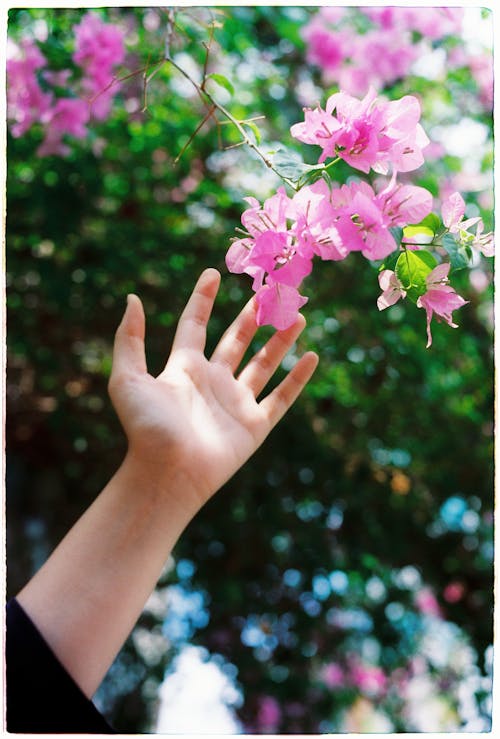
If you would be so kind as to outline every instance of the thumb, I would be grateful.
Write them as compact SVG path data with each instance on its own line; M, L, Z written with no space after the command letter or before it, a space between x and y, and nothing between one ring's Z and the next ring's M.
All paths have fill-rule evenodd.
M136 294L128 294L127 299L127 306L121 322L117 329L114 340L112 375L129 374L143 374L147 372L144 343L145 333L145 316L141 300Z

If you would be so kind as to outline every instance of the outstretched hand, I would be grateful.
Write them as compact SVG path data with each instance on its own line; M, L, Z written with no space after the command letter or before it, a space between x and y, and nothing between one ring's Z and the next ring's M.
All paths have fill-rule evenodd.
M256 330L254 299L250 300L221 338L210 359L205 356L206 329L220 282L220 274L213 268L202 273L180 318L169 358L164 369L156 378L148 373L144 349L145 319L141 302L137 296L130 294L124 317L116 332L109 392L129 442L129 456L167 477L175 475L187 486L186 494L194 494L195 505L200 506L236 472L261 444L272 429L293 403L308 381L317 365L318 357L313 351L305 353L280 384L262 400L257 399L304 327L305 321L302 316L288 330L276 332L238 374L238 369Z

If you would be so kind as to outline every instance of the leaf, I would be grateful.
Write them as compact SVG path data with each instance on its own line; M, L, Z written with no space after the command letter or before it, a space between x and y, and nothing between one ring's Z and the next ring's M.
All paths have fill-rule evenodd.
M456 271L467 267L470 265L471 257L471 253L470 248L459 243L452 234L448 233L443 236L442 245L450 257L451 270Z
M211 79L218 85L226 90L232 96L234 95L235 91L234 87L228 78L221 74L215 73L211 73L206 76L206 79Z
M395 251L388 255L388 256L379 267L379 272L385 270L389 270L394 271L397 262L401 253L399 249Z
M274 169L283 177L288 179L297 183L304 174L316 168L315 166L306 164L298 153L292 150L283 148L278 148L272 158Z
M243 124L241 125L247 126L250 128L254 135L257 144L258 146L261 142L261 134L259 129L257 125L251 121L246 121L241 123Z
M410 240L415 237L419 237L415 240L419 241L424 238L428 244L432 241L435 232L427 226L420 225L416 226L406 226L403 231L404 236L405 240Z
M401 243L403 236L403 229L400 227L390 227L389 230L394 239L398 245L398 247Z
M417 224L412 224L412 228L416 228L421 227L428 229L434 234L440 230L441 226L441 221L439 217L434 213L430 213L421 221Z
M400 254L397 261L395 271L398 278L406 291L409 298L414 302L427 291L426 277L437 265L437 261L431 253L424 250L412 251L406 250Z

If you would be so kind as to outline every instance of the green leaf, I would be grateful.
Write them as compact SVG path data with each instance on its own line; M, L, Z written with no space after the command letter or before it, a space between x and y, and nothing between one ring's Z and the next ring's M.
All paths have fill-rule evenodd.
M294 182L298 182L305 173L317 168L313 165L309 165L304 162L299 154L295 151L283 148L279 148L272 158L273 167L281 176Z
M243 124L241 125L247 126L250 128L253 133L255 137L256 143L258 146L261 142L261 135L260 131L258 127L254 122L250 121L246 121L241 123Z
M228 78L221 74L215 73L211 73L206 76L206 79L211 79L218 85L226 90L232 96L234 95L235 91L234 87Z
M437 266L437 261L431 253L424 250L412 251L406 250L400 254L397 261L395 271L398 278L406 291L409 298L414 302L427 291L426 278L435 266Z
M455 271L466 268L470 265L471 257L471 253L470 248L459 243L452 234L447 233L443 236L442 245L450 257L451 270Z
M389 270L394 271L397 262L401 253L399 249L388 255L388 256L380 266L379 268L379 272L389 269Z
M394 239L398 245L400 245L403 237L403 229L400 227L390 227L389 230Z
M417 237L417 241L421 240L421 237L432 240L435 234L435 232L427 226L422 225L418 225L414 226L413 225L409 226L406 226L403 231L404 238L408 240Z
M439 217L434 213L430 213L423 219L417 224L412 224L411 227L415 228L422 227L430 230L434 234L440 230L441 226L441 221ZM419 232L423 232L420 229Z

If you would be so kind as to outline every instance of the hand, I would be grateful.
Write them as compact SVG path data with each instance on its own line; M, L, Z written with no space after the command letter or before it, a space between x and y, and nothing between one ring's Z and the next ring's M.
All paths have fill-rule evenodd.
M163 371L155 378L148 373L144 350L145 320L142 305L137 296L130 294L126 311L116 334L113 357L113 368L109 386L110 395L129 441L128 456L157 475L175 476L183 481L186 495L193 494L194 505L199 507L235 473L259 446L295 400L311 376L319 358L312 352L307 352L273 391L258 403L257 398L304 327L305 321L302 315L288 330L276 332L239 373L235 374L256 331L254 298L249 302L221 338L210 359L205 358L206 329L220 281L220 274L212 268L202 273L180 318L169 358Z

